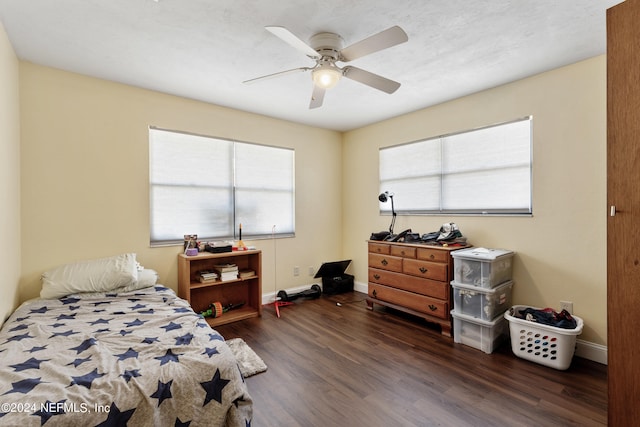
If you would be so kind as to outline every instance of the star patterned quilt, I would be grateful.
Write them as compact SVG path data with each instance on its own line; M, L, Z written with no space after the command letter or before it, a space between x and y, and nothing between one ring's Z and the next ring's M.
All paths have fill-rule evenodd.
M169 288L159 285L124 293L73 294L59 299L36 299L25 302L7 320L0 331L0 426L251 426L252 402L234 356L222 337Z

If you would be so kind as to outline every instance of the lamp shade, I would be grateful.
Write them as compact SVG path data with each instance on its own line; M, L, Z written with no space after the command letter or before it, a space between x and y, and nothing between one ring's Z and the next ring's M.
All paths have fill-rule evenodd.
M335 87L342 76L342 71L336 67L328 64L324 64L312 71L312 77L315 85L325 89L329 89Z

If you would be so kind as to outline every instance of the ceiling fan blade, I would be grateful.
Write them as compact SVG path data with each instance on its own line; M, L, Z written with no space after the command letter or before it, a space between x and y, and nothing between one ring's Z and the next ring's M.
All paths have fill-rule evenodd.
M311 47L292 33L287 29L283 27L279 26L268 26L264 28L269 31L276 36L291 46L308 56L315 59L321 56Z
M313 109L322 106L323 100L326 90L314 84L313 91L309 107L309 109Z
M298 72L303 72L313 69L308 67L300 67L302 68L297 68L283 71L274 73L243 81L244 84L251 84L260 81L289 74L292 74Z
M398 26L394 26L362 40L342 49L340 52L340 60L344 62L348 62L361 57L408 41L408 35Z
M393 93L402 85L397 82L353 66L348 66L343 68L343 73L344 77L351 79L389 94Z

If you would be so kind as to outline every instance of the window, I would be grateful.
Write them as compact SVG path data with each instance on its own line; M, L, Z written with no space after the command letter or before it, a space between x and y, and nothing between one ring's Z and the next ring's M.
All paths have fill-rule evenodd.
M235 238L238 227L242 223L243 238L258 238L272 235L275 230L279 236L289 236L295 234L294 187L294 151L289 149L239 142L172 131L149 128L150 180L150 239L152 245L182 242L184 234L197 234L200 238L209 240Z
M473 214L480 215L503 214L532 214L531 196L532 182L532 117L523 119L483 128L380 149L379 156L380 192L388 191L394 193L394 207L399 214ZM380 203L380 212L389 212L391 208L389 203Z

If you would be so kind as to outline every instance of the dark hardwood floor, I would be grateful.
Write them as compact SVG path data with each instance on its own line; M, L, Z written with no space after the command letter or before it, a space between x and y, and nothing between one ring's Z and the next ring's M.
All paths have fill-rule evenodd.
M535 426L601 426L607 423L607 366L576 357L567 371L560 371L520 359L513 355L508 341L490 355L441 336L436 328L421 320L376 305L373 311L367 310L363 294L355 292L309 300L297 299L295 305L281 308L281 318L276 317L273 305L264 306L263 317L220 326L215 328L226 338L242 337L268 365L268 371L246 379L254 404L253 427L274 426Z

